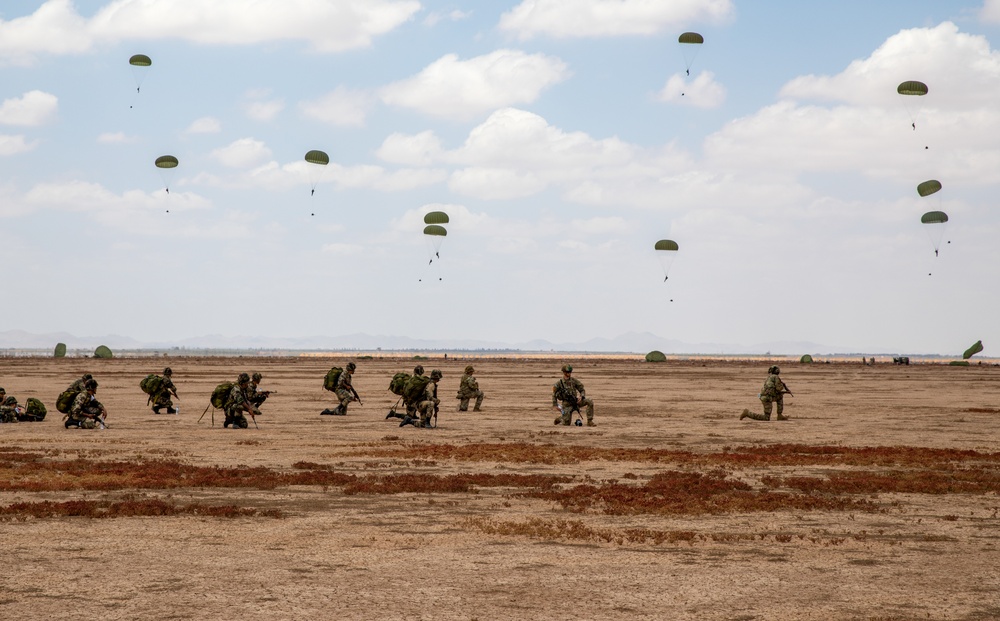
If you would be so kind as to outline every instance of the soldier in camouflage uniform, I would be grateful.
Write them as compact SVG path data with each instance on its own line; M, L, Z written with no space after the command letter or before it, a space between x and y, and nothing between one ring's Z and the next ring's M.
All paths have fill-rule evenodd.
M437 396L437 387L439 381L443 376L441 370L433 369L430 375L430 381L426 386L423 394L420 400L417 404L417 409L420 415L419 422L415 422L413 425L419 428L431 428L431 417L438 409L440 402Z
M475 369L470 365L465 368L465 372L460 381L460 386L456 398L460 400L458 411L468 411L468 407L470 399L474 398L476 399L473 411L477 412L481 410L481 405L484 398L484 393L479 389L477 380L473 376Z
M19 418L24 414L23 409L17 403L15 396L5 396L0 401L0 423L9 423L18 422Z
M177 410L173 406L171 396L178 398L175 386L172 382L172 369L168 367L163 370L163 375L159 390L155 395L151 395L151 399L153 403L152 410L155 414L159 414L160 409L166 407L166 414L176 414Z
M248 401L256 407L259 408L273 391L261 391L257 389L262 379L262 374L259 372L254 372L251 377L251 382L248 391Z
M408 403L404 397L404 405L406 409L406 417L417 418L417 403ZM414 368L413 375L416 376L423 376L424 372L422 365L418 365Z
M592 427L596 426L593 420L594 416L594 401L586 397L583 383L571 376L573 369L571 365L566 364L562 366L563 378L556 382L553 387L552 406L554 411L559 412L560 416L556 417L554 421L556 425L562 424L567 426L571 425L572 414L574 410L579 411L580 406L586 406L587 426Z
M777 403L777 420L781 421L788 420L788 417L783 416L783 394L791 394L791 392L779 377L780 369L776 366L771 366L768 370L768 376L764 383L759 395L759 397L763 405L763 414L752 413L749 409L744 409L739 420L746 418L768 421L771 417L772 407L772 403Z
M104 406L96 399L97 381L91 378L85 382L83 391L76 396L71 407L65 423L66 428L76 427L84 429L104 428L104 421L108 415Z
M348 406L352 401L356 400L360 402L360 398L357 393L352 384L352 377L353 373L356 369L355 363L349 362L341 373L337 381L335 391L339 401L339 405L333 410L332 414L342 416L347 414Z
M255 416L261 412L248 401L250 377L247 373L241 373L238 377L236 384L232 387L226 401L224 427L247 429L248 425L245 412Z
M88 373L83 375L80 379L75 380L67 389L67 392L85 392L85 383L89 380L93 379L93 376Z

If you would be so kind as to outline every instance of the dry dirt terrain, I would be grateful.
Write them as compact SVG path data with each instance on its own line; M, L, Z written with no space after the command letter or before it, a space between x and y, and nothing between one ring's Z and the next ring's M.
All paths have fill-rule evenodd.
M352 404L348 417L319 416L334 400L321 388L324 372L348 357L155 358L151 359L0 359L0 385L21 401L35 395L50 408L45 422L0 425L0 619L452 619L973 620L1000 619L1000 366L783 364L782 376L795 393L786 399L787 422L737 420L743 407L756 408L768 361L674 361L658 364L619 359L569 358L596 405L596 428L554 426L549 397L562 360L428 360L423 366L444 370L437 429L402 428L384 417L395 398L386 390L392 373L413 368L413 359L359 359L355 382L365 405ZM264 373L263 389L278 390L263 406L258 429L223 430L220 415L200 417L213 387L243 371ZM66 430L54 406L56 396L84 372L94 373L110 415L107 430ZM138 382L170 364L181 397L179 416L152 415ZM454 396L463 367L471 361L486 397L483 413L457 413Z

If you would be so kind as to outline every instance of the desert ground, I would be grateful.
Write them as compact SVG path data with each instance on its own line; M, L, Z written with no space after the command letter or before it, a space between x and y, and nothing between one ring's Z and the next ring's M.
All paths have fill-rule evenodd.
M742 408L761 409L757 396L769 361L671 361L655 364L636 360L583 357L532 360L455 358L420 361L444 372L437 429L402 428L384 417L397 398L386 390L392 374L415 366L410 357L359 359L354 383L363 400L344 417L319 416L334 400L322 387L323 373L349 356L248 358L0 359L0 385L17 398L39 397L50 410L44 422L0 425L0 593L0 619L455 619L1000 620L1000 366L953 367L941 364L782 363L782 376L795 395L784 399L789 422L737 420ZM221 412L204 411L213 387L243 371L264 373L261 389L276 390L248 430L223 429ZM110 414L106 430L64 429L55 396L85 372L93 373ZM550 392L563 362L570 362L596 404L596 428L554 426ZM180 397L177 416L152 414L138 383L171 365ZM483 413L456 413L455 393L465 364L473 364L486 397Z

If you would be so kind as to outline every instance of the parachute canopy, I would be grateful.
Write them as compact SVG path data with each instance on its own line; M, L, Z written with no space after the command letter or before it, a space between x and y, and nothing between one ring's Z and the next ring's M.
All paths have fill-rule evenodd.
M926 224L943 224L948 222L948 215L942 211L931 211L924 214L921 218L921 223Z
M165 155L157 158L154 163L157 168L166 169L171 169L176 167L180 164L177 158L171 155Z
M685 61L686 75L690 75L690 69L701 47L704 42L704 38L699 33L691 32L685 32L678 37L678 43Z
M681 34L678 38L678 43L685 44L704 44L704 39L702 35L698 33L692 32L686 32Z
M97 358L108 359L113 358L113 354L111 349L106 346L102 345L97 347L94 353L94 357Z
M919 81L904 81L898 85L897 90L898 94L910 96L921 96L925 95L929 92L927 85Z
M444 211L433 211L428 213L424 217L424 223L428 225L441 224L448 224L450 221L449 217Z
M443 226L437 225L429 225L424 228L424 234L430 236L438 236L442 237L447 236L447 230Z
M131 56L129 60L129 64L133 66L142 67L147 67L151 66L152 62L149 56L142 54L136 54Z
M59 343L55 346L54 353L54 357L59 358L65 357L67 349L67 345L63 343Z
M667 239L657 241L654 245L654 249L663 269L664 277L664 282L668 281L670 269L678 251L679 247L675 241Z
M645 359L648 362L665 362L667 359L665 355L661 352L657 350L653 350L646 354Z
M654 249L658 251L678 251L679 247L677 243L672 240L660 240L655 243Z
M810 354L806 354L800 357L800 363L813 363L813 359Z
M313 164L324 165L329 165L329 155L323 151L317 150L309 150L304 157L305 161Z
M981 340L979 340L965 351L962 356L963 360L967 360L977 353L981 352L984 348Z
M936 180L929 180L918 184L917 189L918 193L921 197L925 197L934 194L942 189L942 184Z

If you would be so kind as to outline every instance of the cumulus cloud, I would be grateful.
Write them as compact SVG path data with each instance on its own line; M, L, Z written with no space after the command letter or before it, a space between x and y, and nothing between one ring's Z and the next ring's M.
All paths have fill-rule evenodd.
M284 109L284 101L280 99L267 101L252 101L245 104L244 106L247 116L251 119L258 121L268 121L272 119Z
M557 38L601 37L631 35L651 35L673 29L686 28L690 23L724 21L734 13L732 0L673 0L669 2L652 0L523 0L520 4L501 15L499 29L511 33L523 40L538 36L547 36Z
M360 127L364 125L368 109L374 98L370 92L338 86L335 90L315 100L303 102L299 105L301 112L307 117L337 126Z
M1000 0L985 0L979 16L982 21L988 23L1000 23Z
M0 56L14 62L28 62L36 54L71 54L89 51L99 44L131 40L178 39L206 45L247 45L289 40L308 42L313 50L323 52L334 52L370 46L373 38L393 30L413 17L421 9L418 0L257 0L252 3L240 0L112 0L89 18L81 16L71 0L48 0L31 15L7 21L0 20Z
M5 99L0 106L0 124L20 126L37 126L42 125L55 118L58 108L58 98L54 95L37 90L32 90L17 98Z
M428 130L414 135L407 135L399 133L394 133L387 137L376 152L376 156L381 160L391 163L413 166L426 166L432 164L440 155L442 151L441 141L432 131Z
M212 156L225 166L232 168L247 168L258 164L270 158L272 154L271 150L261 141L250 138L241 138L224 147L219 148L212 151Z
M386 104L408 108L439 118L467 120L504 106L534 102L544 89L567 78L569 74L567 65L560 59L542 54L529 54L518 50L502 49L489 54L462 61L454 53L444 56L432 63L415 76L383 87L380 92L382 101Z
M27 142L23 135L8 135L0 134L0 156L8 156L32 150L37 146L37 141Z
M448 21L457 22L468 18L472 15L471 11L452 10L445 12L439 12L435 11L430 13L424 18L423 22L425 26L433 27L442 21Z
M689 84L684 76L677 74L670 77L664 87L656 96L659 101L682 104L702 108L716 108L723 104L726 96L726 88L714 81L714 76L712 72L705 71L700 73Z
M192 122L183 132L187 134L204 134L219 133L221 130L221 124L219 120L213 117L202 117Z

